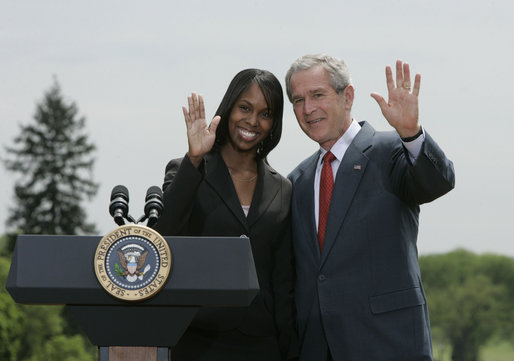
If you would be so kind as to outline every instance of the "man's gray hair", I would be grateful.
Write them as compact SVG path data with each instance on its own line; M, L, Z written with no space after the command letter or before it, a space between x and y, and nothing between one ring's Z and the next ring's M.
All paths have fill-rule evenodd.
M288 98L292 103L292 97L290 83L292 75L296 72L306 70L319 65L323 67L328 72L330 84L337 93L341 93L346 87L352 83L350 73L346 65L343 60L324 54L309 54L301 57L294 61L287 73L285 78L286 90Z

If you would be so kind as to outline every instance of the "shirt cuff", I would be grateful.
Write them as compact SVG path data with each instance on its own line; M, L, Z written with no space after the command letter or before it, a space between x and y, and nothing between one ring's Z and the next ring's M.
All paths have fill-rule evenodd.
M408 151L411 162L414 164L421 150L421 148L425 139L425 133L423 127L422 129L422 133L420 136L413 140L408 142L402 140L403 145L404 145L407 150Z

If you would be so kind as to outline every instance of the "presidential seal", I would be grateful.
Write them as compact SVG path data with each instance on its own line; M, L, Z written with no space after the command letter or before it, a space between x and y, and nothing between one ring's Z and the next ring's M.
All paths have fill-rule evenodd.
M140 301L154 296L166 284L172 265L172 257L170 249L165 239L153 229L140 225L131 224L118 227L102 238L96 250L94 261L94 267L97 279L105 290L114 297L128 301Z

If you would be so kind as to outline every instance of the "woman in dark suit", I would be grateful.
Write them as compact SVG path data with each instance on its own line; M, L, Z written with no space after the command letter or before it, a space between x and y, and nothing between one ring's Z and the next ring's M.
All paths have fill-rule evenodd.
M291 183L268 165L266 155L279 143L282 128L283 94L281 84L271 72L255 69L246 69L237 74L231 82L211 123L207 125L202 97L193 93L188 99L188 107L182 107L187 128L189 149L184 157L170 161L166 168L164 184L164 210L155 227L162 235L205 236L239 236L249 237L260 287L260 291L249 307L229 308L204 308L199 311L192 323L172 352L175 361L216 360L264 360L269 361L290 359L297 355L293 297L293 269L290 230L290 208Z

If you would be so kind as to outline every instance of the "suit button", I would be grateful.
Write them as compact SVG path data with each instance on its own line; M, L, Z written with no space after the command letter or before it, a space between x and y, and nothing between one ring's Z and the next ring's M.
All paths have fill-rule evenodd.
M326 280L326 276L322 274L318 276L318 280L321 281L322 281Z

